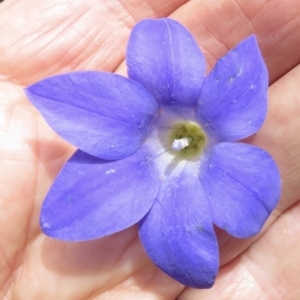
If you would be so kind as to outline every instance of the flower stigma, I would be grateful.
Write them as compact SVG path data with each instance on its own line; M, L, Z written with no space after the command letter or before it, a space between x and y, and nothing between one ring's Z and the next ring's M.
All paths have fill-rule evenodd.
M206 136L204 132L198 124L194 122L182 122L175 124L172 128L168 138L169 138L170 152L178 158L183 159L189 159L198 158L203 151L205 147L207 140Z
M172 149L177 151L181 151L179 150L183 149L188 146L191 140L190 138L185 137L181 139L175 139L172 144Z

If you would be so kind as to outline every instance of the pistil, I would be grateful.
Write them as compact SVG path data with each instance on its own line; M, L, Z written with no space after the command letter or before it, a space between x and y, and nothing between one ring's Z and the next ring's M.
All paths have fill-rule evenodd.
M175 139L172 144L172 149L176 151L179 151L187 147L187 145L188 147L191 141L191 138L185 137L180 139Z

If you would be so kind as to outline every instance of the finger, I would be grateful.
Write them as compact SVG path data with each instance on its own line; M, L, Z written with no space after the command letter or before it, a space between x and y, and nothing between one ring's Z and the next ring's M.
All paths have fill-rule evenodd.
M300 272L299 255L300 243L299 239L300 231L300 204L298 203L285 212L264 235L260 240L255 243L244 253L227 265L221 268L220 272L215 285L211 290L199 290L187 289L177 300L199 300L203 299L207 300L222 299L238 300L257 299L300 299L300 293L299 289L300 279Z
M0 209L1 213L0 224L0 253L1 257L0 264L0 284L1 290L16 266L17 255L23 251L25 247L39 232L38 218L40 207L40 201L44 196L45 192L62 165L66 160L72 150L70 146L56 135L44 122L29 102L25 100L22 89L10 83L4 82L0 82L0 187Z
M300 39L298 31L300 24L300 18L299 14L300 2L296 0L290 0L283 2L279 0L272 1L268 0L261 1L261 0L248 1L238 0L215 0L213 1L191 1L176 11L172 17L178 20L188 27L196 38L203 51L208 61L209 69L214 65L217 59L225 54L228 50L232 48L242 39L252 34L256 34L264 57L268 67L271 83L290 70L300 62L300 52L298 51Z
M0 48L4 54L1 59L0 72L6 74L20 83L26 84L59 71L68 71L76 69L99 69L112 71L122 61L128 36L129 30L137 20L147 17L159 17L167 15L186 1L167 2L162 8L151 2L153 9L145 7L137 0L133 3L131 11L132 15L126 13L117 1L110 7L103 3L94 8L88 0L79 4L75 3L70 6L70 2L38 5L33 0L23 8L22 2L13 2L0 11L1 21L6 30L0 38ZM299 62L298 46L300 37L295 29L299 27L300 19L297 12L300 7L299 1L291 0L287 3L276 1L262 1L257 0L247 3L243 1L192 1L178 9L172 16L180 21L188 27L196 37L206 55L210 69L217 59L224 54L243 38L253 33L257 34L270 71L271 82L289 70ZM23 24L28 20L39 15L43 15L39 23ZM8 19L12 12L23 22L11 23Z
M173 299L183 290L183 286L158 270L150 262L142 248L137 235L137 228L134 227L108 237L91 241L74 243L67 243L40 236L29 244L23 258L25 262L18 270L18 275L14 279L14 283L10 290L11 298L18 298L24 294L32 300L36 295L51 295L49 299L61 299L63 294L63 299L128 299L132 300L145 299Z
M0 7L0 28L5 28L0 34L0 73L4 74L10 79L17 83L25 85L57 72L70 71L76 69L88 69L92 70L99 69L113 71L124 58L125 45L132 27L138 20L145 18L154 18L168 15L179 6L186 2L186 0L165 1L144 1L140 0L122 1L115 0L111 1L66 1L58 0L49 2L45 1L32 0L28 1L9 1ZM11 21L12 16L16 21Z

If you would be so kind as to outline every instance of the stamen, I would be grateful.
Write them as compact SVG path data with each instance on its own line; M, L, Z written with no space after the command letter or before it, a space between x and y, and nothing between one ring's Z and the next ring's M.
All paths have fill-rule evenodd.
M184 137L184 138L179 139L175 139L172 144L172 149L176 151L179 151L187 147L191 141L191 138Z

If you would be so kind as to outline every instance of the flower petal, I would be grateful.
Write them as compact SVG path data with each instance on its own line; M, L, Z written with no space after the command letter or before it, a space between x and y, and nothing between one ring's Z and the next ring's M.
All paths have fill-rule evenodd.
M170 19L165 19L153 20L147 19L138 23L132 30L127 49L126 59L129 77L143 84L155 97L161 105L188 107L196 105L199 93L205 74L205 59L192 35L182 25L175 21Z
M150 211L140 222L139 234L143 245L147 253L155 264L166 273L183 284L191 287L200 288L207 288L213 285L218 269L218 261L219 257L216 237L212 224L210 209L196 172L190 168L186 168L177 174L173 174L163 179L159 193Z
M251 145L239 143L222 142L216 145L212 148L208 158L201 166L201 181L211 204L213 216L213 221L218 227L222 228L235 237L246 238L257 234L272 211L278 203L281 190L281 185L279 172L275 163L271 156L265 151L257 147Z
M131 155L140 147L143 140L151 128L151 124L157 111L157 103L151 94L143 88L140 84L121 76L109 73L92 71L81 71L50 77L28 87L25 91L30 100L43 116L48 123L58 134L81 150L92 155L109 160L120 159Z
M147 160L147 153L141 149L131 156L123 160L115 161L105 161L87 154L79 150L74 154L64 167L51 188L43 204L40 221L42 229L45 234L58 239L72 241L78 241L99 238L123 230L138 222L150 210L159 188L159 177L157 176L151 161Z
M257 44L255 36L250 36L239 44L218 61L212 71L205 79L199 98L197 112L199 120L208 133L217 141L235 141L249 136L258 131L264 121L267 110L267 99L268 75L266 67Z

